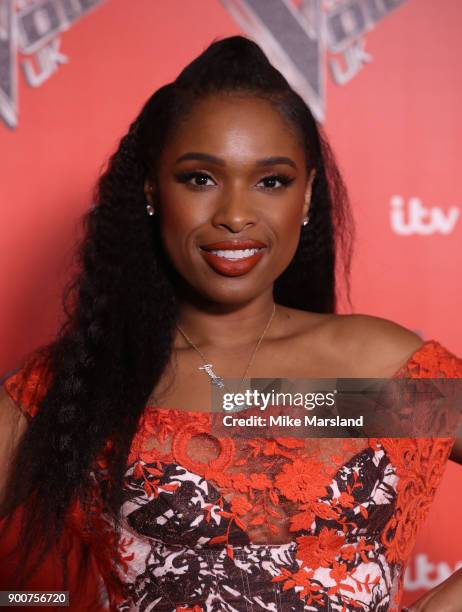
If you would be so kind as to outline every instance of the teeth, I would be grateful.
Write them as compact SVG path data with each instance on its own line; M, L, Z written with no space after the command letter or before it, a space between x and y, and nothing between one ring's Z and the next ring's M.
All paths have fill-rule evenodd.
M249 257L262 250L263 249L257 248L252 249L238 250L215 250L209 251L213 254L227 259L236 260L245 258Z

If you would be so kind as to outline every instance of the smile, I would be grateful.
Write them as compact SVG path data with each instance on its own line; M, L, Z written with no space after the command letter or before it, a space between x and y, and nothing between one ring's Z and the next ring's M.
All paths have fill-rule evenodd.
M237 260L244 259L250 257L254 255L262 250L262 248L252 248L254 249L231 250L215 250L207 251L217 256L231 260Z
M247 273L254 268L263 256L267 247L258 248L238 249L214 249L208 250L200 249L202 256L208 265L216 272L221 275L230 277L241 276Z

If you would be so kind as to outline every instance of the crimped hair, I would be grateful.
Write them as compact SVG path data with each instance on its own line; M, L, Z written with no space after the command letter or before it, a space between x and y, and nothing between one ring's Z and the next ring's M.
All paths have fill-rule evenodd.
M60 540L70 507L78 500L84 513L90 513L88 494L96 460L111 442L107 458L108 486L100 489L103 508L113 519L115 532L119 534L119 512L122 501L123 480L131 443L148 399L171 358L177 311L175 274L162 250L157 216L147 216L143 181L154 172L166 141L200 99L213 94L258 96L272 104L292 127L306 153L306 170L315 170L310 209L310 223L302 228L299 245L290 265L274 283L275 302L310 312L336 312L336 264L349 293L349 267L354 229L346 191L329 146L306 103L271 64L257 43L239 35L217 40L185 68L174 81L160 88L150 97L113 154L95 189L95 203L83 217L83 237L77 248L78 271L64 290L63 303L66 318L53 341L34 350L25 361L24 377L39 365L48 382L35 414L16 448L0 513L0 517L8 519L19 506L25 505L18 547L21 557L17 574L24 580L38 568L50 548ZM88 547L83 542L82 573L88 558ZM38 547L34 563L30 563L30 549ZM26 574L24 561L29 558L30 571ZM63 579L66 584L66 568L63 554Z

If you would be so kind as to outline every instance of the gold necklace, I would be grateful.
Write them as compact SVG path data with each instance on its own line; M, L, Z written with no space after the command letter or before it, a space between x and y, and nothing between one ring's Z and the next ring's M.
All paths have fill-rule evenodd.
M210 378L212 384L221 388L225 387L224 380L213 371L213 364L207 363L207 359L197 346L192 341L177 323L176 327L184 337L189 344L199 353L204 363L198 369L206 372ZM264 330L257 342L250 358L243 376L241 380L241 385L245 378L252 364L258 349L270 325L275 314L276 305L273 303L273 310Z

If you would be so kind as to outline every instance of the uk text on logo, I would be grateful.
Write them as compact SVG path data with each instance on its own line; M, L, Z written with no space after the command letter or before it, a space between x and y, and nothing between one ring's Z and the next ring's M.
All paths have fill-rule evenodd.
M9 128L15 128L18 123L18 52L22 55L20 63L27 83L33 87L38 87L54 73L61 64L67 63L68 57L60 52L60 33L70 28L74 22L105 0L0 0L0 116Z
M220 0L224 6L246 34L260 44L271 61L285 76L291 84L309 105L318 121L324 121L326 105L325 92L325 72L324 67L326 55L333 80L340 85L348 83L372 58L364 49L366 33L374 28L376 24L407 0L302 0L297 9L292 0Z

